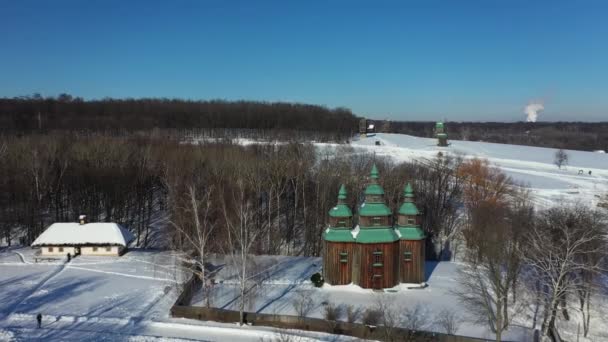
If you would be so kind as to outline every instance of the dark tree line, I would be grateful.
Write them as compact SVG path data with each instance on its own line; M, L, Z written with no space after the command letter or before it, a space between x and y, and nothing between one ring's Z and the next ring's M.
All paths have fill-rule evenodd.
M44 97L37 94L32 96L13 98L0 98L0 130L7 132L46 132L54 130L128 132L155 129L242 129L266 131L298 131L319 132L333 135L335 140L347 139L357 130L358 120L349 109L343 108L330 109L322 106L294 103L243 101L226 101L222 100L200 101L158 98L85 100L65 94L55 97Z
M585 122L516 122L512 123L498 122L447 122L448 135L449 139L473 141L480 141L511 144L590 151L597 150L603 150L608 151L608 122L589 123ZM379 121L376 126L383 132L406 134L423 137L433 137L435 122Z

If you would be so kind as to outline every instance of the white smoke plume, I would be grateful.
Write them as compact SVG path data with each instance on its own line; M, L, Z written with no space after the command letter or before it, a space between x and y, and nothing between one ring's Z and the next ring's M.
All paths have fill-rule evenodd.
M527 116L527 122L536 122L538 117L539 112L543 111L544 109L544 105L542 102L536 101L532 101L534 102L531 102L525 107L524 112Z

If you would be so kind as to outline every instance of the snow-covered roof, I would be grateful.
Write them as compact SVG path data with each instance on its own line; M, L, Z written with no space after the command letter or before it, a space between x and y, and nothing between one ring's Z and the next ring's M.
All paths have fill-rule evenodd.
M114 245L127 246L129 242L134 240L133 234L118 224L114 223L89 223L82 225L78 223L54 223L43 232L32 244L32 246L59 245Z

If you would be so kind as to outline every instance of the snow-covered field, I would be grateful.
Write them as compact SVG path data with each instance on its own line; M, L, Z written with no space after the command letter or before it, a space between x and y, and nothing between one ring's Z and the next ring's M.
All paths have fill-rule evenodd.
M504 144L449 140L449 147L438 147L436 139L397 134L380 134L373 137L352 141L351 146L357 150L370 152L380 156L390 157L396 161L408 161L430 159L435 158L439 152L445 155L462 156L466 158L476 157L486 159L493 165L499 168L517 182L529 188L534 197L536 204L540 207L545 207L565 201L576 201L594 206L598 203L600 197L608 194L608 154L589 152L565 150L569 157L569 163L560 170L553 162L556 149ZM318 144L327 148L337 147L336 145ZM375 145L376 141L380 142L381 146ZM584 172L579 175L579 169Z
M310 276L316 272L321 272L321 258L274 256L255 256L255 268L261 275L261 285L251 290L251 298L246 309L254 312L274 314L297 315L293 303L302 295L314 299L314 308L307 317L323 318L324 303L331 303L340 306L352 305L363 310L374 307L379 299L392 303L400 313L420 307L419 317L428 323L423 329L438 332L444 332L440 326L434 324L439 313L444 310L451 310L463 321L458 331L458 335L486 338L494 338L486 325L474 324L464 311L452 291L459 287L457 277L460 264L451 262L427 262L427 287L414 289L401 288L395 291L377 292L352 285L342 286L326 286L316 289L310 282ZM217 256L212 263L216 265L225 265L217 273L215 286L213 292L212 306L227 309L238 310L238 284L235 279L235 272L228 265L230 260ZM523 313L519 320L520 325L513 326L503 337L506 341L532 341L533 332L525 324L530 321ZM202 296L198 293L193 300L193 305L205 305Z
M84 341L182 341L186 340L233 341L258 341L262 339L270 340L278 335L273 329L238 327L234 325L176 319L169 318L169 310L179 293L175 286L180 276L173 271L174 258L170 252L134 250L121 257L78 257L66 264L62 258L52 262L34 263L34 250L27 248L5 248L0 254L0 341ZM301 335L304 341L334 339L331 335L318 334L306 332L290 331L290 334ZM35 316L39 313L43 314L42 329L37 329ZM348 341L352 339L345 338L339 340Z

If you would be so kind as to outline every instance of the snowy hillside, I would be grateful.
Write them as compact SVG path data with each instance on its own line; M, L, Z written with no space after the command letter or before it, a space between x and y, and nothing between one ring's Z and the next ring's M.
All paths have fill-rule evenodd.
M352 142L352 146L358 149L376 153L376 155L389 157L397 161L407 161L435 158L438 152L455 156L459 155L469 158L475 157L487 159L494 165L498 167L517 182L529 188L534 195L537 205L544 207L564 201L578 201L595 206L599 200L598 196L608 193L608 154L579 151L566 151L569 157L569 164L560 170L553 164L555 149L516 145L450 140L448 147L438 147L436 139L397 134L378 134L374 137L365 138ZM380 142L380 146L376 145L376 141ZM583 174L579 174L579 170L583 170Z

